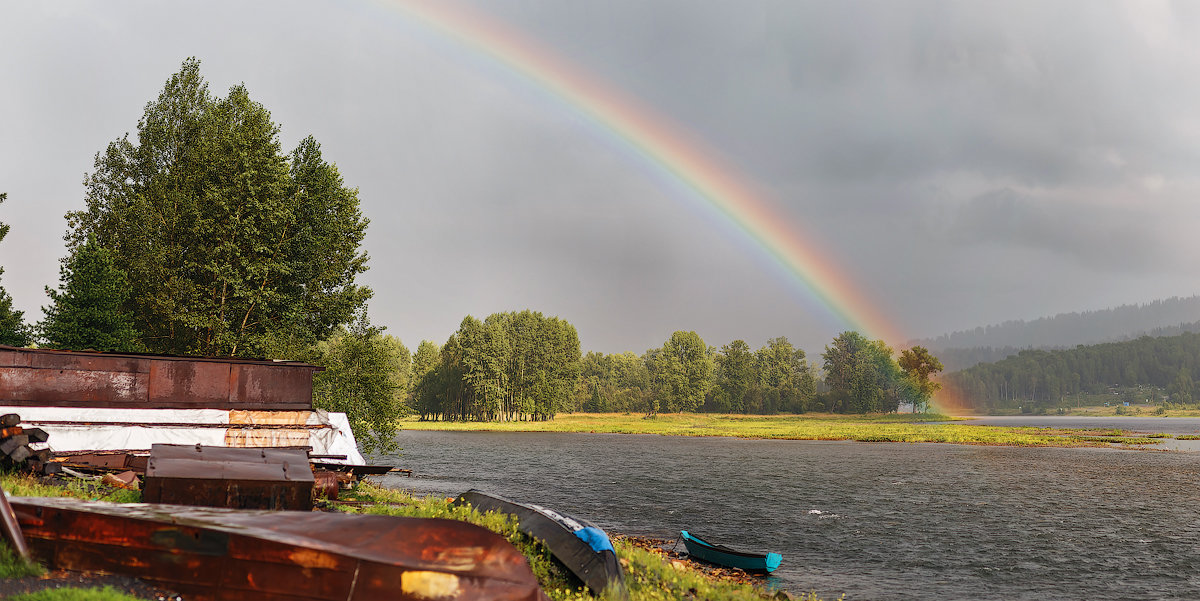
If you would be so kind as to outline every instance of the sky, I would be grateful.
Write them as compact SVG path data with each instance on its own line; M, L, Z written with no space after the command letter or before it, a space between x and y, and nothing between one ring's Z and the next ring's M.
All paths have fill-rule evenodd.
M47 285L56 286L68 211L83 207L83 179L106 144L136 130L140 114L186 57L197 57L212 92L222 95L239 82L273 114L285 151L311 133L359 196L370 225L363 245L372 258L361 281L374 289L371 318L413 349L422 338L443 343L465 316L532 308L575 324L584 351L640 353L660 345L676 330L695 330L713 347L741 338L755 348L781 335L815 357L839 331L859 328L892 344L995 323L1200 294L1200 3L1155 1L855 2L656 0L470 0L345 2L93 2L67 1L0 4L0 192L8 192L0 217L12 229L0 246L3 285L30 322L40 318ZM655 149L663 138L705 160L699 172ZM738 194L706 194L694 176L716 174L737 184ZM615 99L640 122L588 111ZM803 250L802 261L779 261L783 241ZM555 88L544 76L548 64L575 87ZM759 209L760 222L738 222L750 204Z

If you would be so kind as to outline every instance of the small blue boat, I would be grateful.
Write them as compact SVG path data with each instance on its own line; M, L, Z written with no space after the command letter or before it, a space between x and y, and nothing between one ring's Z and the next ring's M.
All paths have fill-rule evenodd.
M681 536L689 555L693 558L714 564L728 567L739 568L748 572L769 573L775 570L781 564L782 556L777 553L758 553L741 551L708 542L686 531L681 531Z

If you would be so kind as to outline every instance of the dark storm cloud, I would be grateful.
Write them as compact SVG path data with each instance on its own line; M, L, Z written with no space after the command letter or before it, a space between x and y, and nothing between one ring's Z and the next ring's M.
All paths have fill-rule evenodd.
M1145 265L1169 262L1169 239L1164 236L1165 227L1158 218L1124 207L1065 206L1051 202L1039 202L1032 197L1007 188L982 194L959 208L950 223L950 234L958 244L1021 247L1062 255L1084 266L1103 272L1140 271Z

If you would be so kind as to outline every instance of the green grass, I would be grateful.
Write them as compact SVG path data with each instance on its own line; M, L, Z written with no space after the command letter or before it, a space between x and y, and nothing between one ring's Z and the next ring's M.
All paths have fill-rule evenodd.
M28 577L41 575L45 572L44 568L35 562L27 561L19 557L15 551L8 545L4 542L0 542L0 579L7 579Z
M561 414L552 420L536 422L423 422L413 418L402 420L401 427L416 430L528 432L577 432L698 436L716 436L769 439L822 440L849 440L867 442L950 443L1007 446L1097 446L1154 444L1159 441L1146 437L1133 437L1124 431L978 426L967 423L927 423L954 419L939 414L915 414L838 415L822 414L755 416L732 414L660 414L652 418L628 414L576 414Z
M64 486L42 483L30 475L15 473L1 473L0 485L9 496L56 497L71 497L89 500L97 500L122 503L127 502L141 502L141 492L121 489L115 489L82 480L71 480ZM108 587L100 588L69 588L52 589L9 597L12 601L137 601L137 599ZM46 571L40 564L22 561L7 545L0 543L0 578L7 579L42 575Z
M8 597L11 601L141 601L136 597L131 596L109 587L80 589L78 588L48 589L32 593L21 594Z
M128 503L141 502L141 493L137 491L113 488L89 481L73 479L68 481L65 486L53 484L44 484L28 474L14 473L0 473L0 484L9 496L52 497L72 497L87 500L95 500L119 503Z

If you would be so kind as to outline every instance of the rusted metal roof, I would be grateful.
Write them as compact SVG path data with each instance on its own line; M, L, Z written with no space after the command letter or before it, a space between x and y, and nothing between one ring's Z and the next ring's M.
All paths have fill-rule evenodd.
M468 523L449 520L316 512L271 512L138 504L113 504L64 499L13 497L11 503L33 556L52 568L102 571L133 576L181 592L188 601L295 601L456 600L533 601L545 599L523 555L499 535Z
M192 408L270 410L312 410L312 375L324 368L300 362L229 358L196 358L159 355L124 354L23 348L0 345L0 405L123 408Z
M312 494L314 479L307 452L299 449L233 448L193 445L172 445L156 444L152 446L145 474L144 500L151 503L179 504L251 509L308 510L312 508Z

